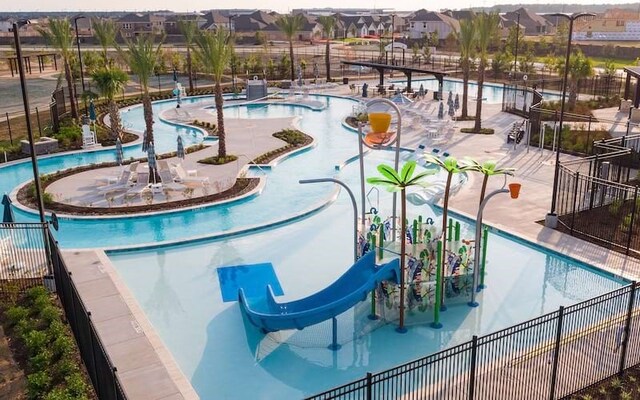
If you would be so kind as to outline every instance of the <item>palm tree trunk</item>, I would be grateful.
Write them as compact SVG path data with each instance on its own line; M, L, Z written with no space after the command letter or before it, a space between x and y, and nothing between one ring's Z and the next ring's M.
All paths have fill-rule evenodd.
M218 158L226 158L226 138L224 126L223 107L223 102L222 89L219 81L216 81L215 86L215 100L218 128L217 126L218 138Z
M461 117L463 120L468 118L468 108L467 104L468 100L468 92L469 70L469 62L467 59L463 64L463 88Z
M147 132L146 139L146 146L154 142L153 131L153 113L151 101L147 87L144 87L142 99L144 116L145 123L145 127Z
M330 46L329 37L327 34L327 39L325 53L326 74L327 83L328 82L329 82L331 78L330 75L331 64L330 57Z
M293 42L291 38L290 37L289 42L290 57L291 65L291 81L295 81L294 61L294 57Z
M122 139L121 134L122 133L121 124L120 114L119 114L117 105L114 99L112 97L109 101L109 109L110 127L111 135L114 140L118 138Z
M401 227L400 242L401 246L400 253L400 298L399 321L399 329L404 330L405 308L405 270L406 234L407 227L406 224L406 191L403 187L401 191Z
M478 74L478 95L476 107L476 112L474 129L478 134L481 129L481 120L482 104L483 86L485 71L485 59L481 59Z
M568 111L574 111L577 104L578 95L577 94L577 87L576 83L572 80L571 79L568 85L569 87L569 95L568 102L567 107L568 105Z
M69 63L65 58L64 60L64 64L65 78L67 82L71 113L73 119L78 119L78 111L76 106L75 97L76 99L72 80L72 75Z
M449 172L447 178L445 190L444 201L443 206L442 241L441 270L443 275L440 280L440 282L444 282L444 272L446 269L446 265L445 263L447 259L446 254L447 232L448 205L449 201L449 194L451 182L452 180L453 172ZM443 304L441 300L440 304ZM441 295L443 292L441 290Z
M187 46L187 69L189 81L189 93L193 93L194 88L193 83L192 62L190 48L190 46Z

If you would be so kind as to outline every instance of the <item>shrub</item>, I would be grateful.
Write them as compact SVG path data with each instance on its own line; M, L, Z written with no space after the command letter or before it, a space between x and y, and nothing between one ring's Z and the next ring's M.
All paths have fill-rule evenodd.
M32 330L23 335L23 340L28 351L30 355L35 355L41 352L47 346L49 342L49 338L45 332L36 330Z
M68 333L67 332L63 323L58 319L59 320L52 320L46 332L48 336L52 338L56 338L62 335L66 335Z
M27 376L27 397L30 399L37 399L42 397L49 388L51 384L51 378L46 371L38 371Z
M45 306L41 309L39 313L39 317L44 321L46 322L47 326L48 326L54 321L56 321L60 319L60 314L58 308L50 304L46 306Z
M23 307L19 306L13 306L6 310L5 314L9 327L13 327L21 321L26 319L28 317L29 313L27 309Z
M42 297L38 297L33 300L32 304L32 308L38 315L46 308L51 306L51 302L49 298L46 296Z
M56 380L63 380L64 378L80 371L78 364L74 360L69 357L64 357L54 364L51 369L52 375Z
M29 359L29 364L31 369L37 371L42 370L46 370L52 363L53 355L51 351L46 348L44 349Z
M72 399L72 398L68 392L68 391L62 388L54 388L53 390L46 394L43 398L43 400L68 400Z
M48 298L49 295L47 291L44 287L38 286L27 290L26 295L27 300L31 303L32 303L38 298L39 298L43 297ZM45 179L44 175L40 178L45 181Z
M20 338L24 338L27 334L34 330L35 325L33 320L26 318L28 319L24 319L20 320L15 326L14 329L16 336Z
M83 376L78 372L71 374L67 376L65 380L69 394L75 397L80 397L85 395L87 391L87 385L85 381Z
M610 205L608 209L611 214L613 215L617 215L619 212L620 208L622 205L622 201L618 199L615 199Z
M73 352L74 346L74 342L70 337L66 335L62 335L54 339L53 344L52 342L51 348L53 353L56 357L61 358L69 355Z

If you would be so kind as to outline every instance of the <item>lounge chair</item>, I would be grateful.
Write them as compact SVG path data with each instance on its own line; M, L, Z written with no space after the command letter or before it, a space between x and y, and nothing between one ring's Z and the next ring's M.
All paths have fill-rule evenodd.
M103 186L98 188L98 192L105 193L116 191L123 191L127 190L130 186L129 181L131 177L132 173L130 170L124 170L116 183Z
M123 174L127 171L131 171L130 179L135 177L136 172L140 162L136 161L132 163L127 167L123 167L118 176L105 176L96 178L96 185L105 185L115 180L114 184L115 183L121 180Z
M170 170L168 169L158 168L158 174L161 180L163 187L171 191L181 191L187 188L186 186L180 183L175 182Z
M138 175L137 181L135 185L127 190L124 196L125 199L130 198L134 198L139 196L145 191L149 190L149 172L139 172Z
M173 164L176 174L175 182L187 184L190 183L198 183L203 185L209 185L209 178L205 177L191 176L186 172L181 164Z

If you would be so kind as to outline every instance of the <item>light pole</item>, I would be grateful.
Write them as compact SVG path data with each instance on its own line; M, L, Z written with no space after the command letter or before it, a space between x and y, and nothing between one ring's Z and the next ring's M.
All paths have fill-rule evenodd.
M559 162L561 138L562 134L565 105L569 65L571 50L571 46L573 26L573 22L577 19L584 16L595 16L595 13L589 13L583 12L581 13L575 13L570 15L561 13L554 13L549 15L554 16L567 18L569 22L569 27L567 48L564 68L560 117L559 124L559 130L556 136L556 141L555 145L556 149L555 166L552 197L551 208L545 219L545 226L555 229L557 226L558 217L556 213L556 199L558 187L559 169Z
M83 65L81 52L80 47L80 42L78 28L78 19L86 18L82 14L75 17L74 20L76 38L80 69L80 73L82 86L84 107L86 116L88 112L87 102L85 94L85 84L83 70Z
M391 39L391 56L392 64L394 64L395 66L394 53L394 43L395 23L395 14L391 14L392 20Z
M36 155L33 134L31 127L30 110L27 86L24 72L24 68L20 42L19 37L19 29L20 27L30 23L29 20L13 23L13 29L17 60L25 115L25 119L29 144L32 166L34 176L36 197L40 219L42 223L46 222L40 182Z
M517 76L517 67L518 47L520 29L520 25L519 23L520 21L520 14L521 13L517 12L516 34L515 43L515 47L514 64L513 68L514 72L514 76Z

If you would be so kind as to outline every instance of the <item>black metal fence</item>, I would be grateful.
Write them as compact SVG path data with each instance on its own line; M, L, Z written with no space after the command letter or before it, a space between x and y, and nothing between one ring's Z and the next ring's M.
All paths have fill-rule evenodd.
M48 274L48 264L46 246L46 227L38 223L33 224L25 223L0 223L0 297L13 296L25 292L28 288L42 284L44 276Z
M559 399L606 379L640 363L640 342L636 339L640 333L640 305L636 293L638 287L635 282L620 289L551 313L500 331L480 337L474 336L471 341L379 373L369 373L361 379L308 398L308 400L345 399L357 400L384 399L508 399Z
M118 400L123 400L127 398L120 383L116 369L106 353L91 318L91 313L87 311L79 295L73 280L72 273L68 271L55 240L49 235L49 241L57 294L63 306L69 324L76 339L82 358L99 399Z

